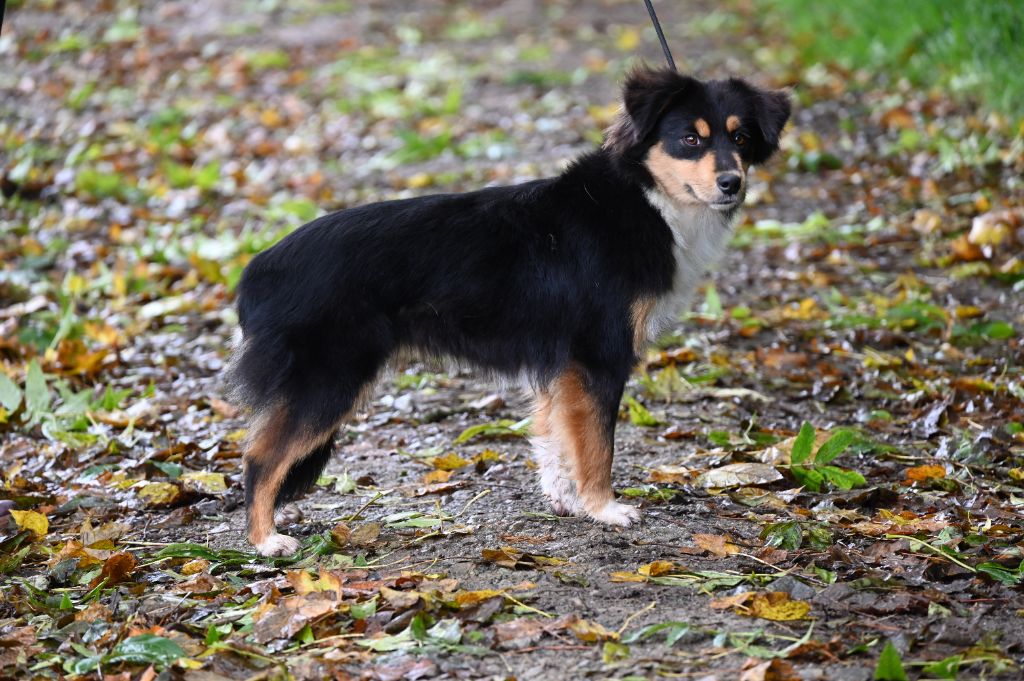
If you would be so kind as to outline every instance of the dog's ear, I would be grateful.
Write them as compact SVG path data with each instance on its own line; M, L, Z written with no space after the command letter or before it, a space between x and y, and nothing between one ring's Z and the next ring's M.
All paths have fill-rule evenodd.
M791 101L789 93L783 90L764 90L753 86L739 79L731 79L733 87L739 89L743 95L749 99L761 138L756 140L751 157L751 163L760 164L767 160L778 150L782 131L791 114Z
M621 154L645 140L655 129L661 117L671 104L700 82L666 68L655 69L642 64L629 73L623 87L623 110L606 132L605 148Z
M784 91L773 91L757 90L756 107L758 123L766 143L773 151L777 149L782 131L791 114L791 102L789 94Z

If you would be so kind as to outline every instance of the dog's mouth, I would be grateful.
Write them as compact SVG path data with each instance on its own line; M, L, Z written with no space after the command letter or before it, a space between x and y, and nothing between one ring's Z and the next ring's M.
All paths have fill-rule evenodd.
M741 201L740 195L721 198L708 203L709 206L717 210L727 210L735 207L739 205Z

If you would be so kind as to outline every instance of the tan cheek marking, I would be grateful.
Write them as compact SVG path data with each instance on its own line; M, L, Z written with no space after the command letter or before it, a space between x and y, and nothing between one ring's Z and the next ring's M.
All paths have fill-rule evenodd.
M703 119L697 119L694 123L695 129L700 136L706 138L710 137L711 133L710 127L708 123Z
M691 204L713 200L717 193L714 155L709 153L696 161L683 160L674 158L665 152L663 143L651 148L645 163L661 189L677 202Z
M726 128L729 133L736 131L740 127L741 121L736 115L732 115L727 118L726 123Z

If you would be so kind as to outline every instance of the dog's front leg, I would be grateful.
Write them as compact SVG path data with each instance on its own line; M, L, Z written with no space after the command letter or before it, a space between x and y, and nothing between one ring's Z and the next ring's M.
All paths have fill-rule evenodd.
M549 442L556 443L561 457L558 461L560 477L554 476L554 493L545 489L558 511L559 503L566 507L565 512L588 516L602 523L626 527L639 519L638 509L615 501L611 478L615 423L625 380L608 372L588 370L580 365L573 365L556 379L549 388L547 409L537 409L544 416ZM563 469L571 473L572 493L567 496L564 491L566 484ZM545 472L542 461L541 482L545 485Z

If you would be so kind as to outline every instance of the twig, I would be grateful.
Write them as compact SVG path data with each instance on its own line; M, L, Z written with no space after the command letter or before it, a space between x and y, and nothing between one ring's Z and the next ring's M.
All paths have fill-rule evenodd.
M646 607L629 615L624 621L621 627L617 630L617 634L621 636L621 635L632 621L633 620L646 612L656 608L657 600L653 601Z
M347 517L346 520L350 522L355 520L370 506L385 495L381 492L377 492L369 501L360 508L353 514Z

